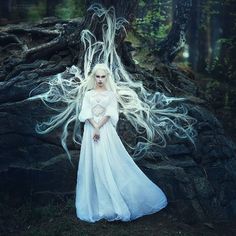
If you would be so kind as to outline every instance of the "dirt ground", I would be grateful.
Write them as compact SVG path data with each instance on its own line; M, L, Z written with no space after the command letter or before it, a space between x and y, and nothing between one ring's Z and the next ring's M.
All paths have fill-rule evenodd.
M16 208L10 207L6 207L6 205L0 205L1 214L0 219L0 236L19 236L23 235L36 236L70 236L79 235L84 236L88 235L125 236L139 235L158 236L173 236L177 235L192 236L211 236L215 235L224 236L231 236L236 235L236 219L229 222L206 222L193 224L189 225L169 214L166 209L162 209L161 211L154 214L144 216L130 222L114 221L110 222L103 220L94 223L90 223L79 220L76 216L73 198L64 203L52 203L45 206L33 206L32 203L28 203Z

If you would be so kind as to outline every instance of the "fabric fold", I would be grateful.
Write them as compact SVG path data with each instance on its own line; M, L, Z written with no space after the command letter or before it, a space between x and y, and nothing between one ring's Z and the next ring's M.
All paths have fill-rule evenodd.
M79 219L89 222L95 222L101 219L105 219L109 221L119 220L124 221L131 221L141 216L153 213L159 211L167 205L167 199L163 191L146 176L136 164L125 148L116 130L116 126L118 119L118 106L116 98L111 90L100 94L91 92L84 97L82 108L80 115L80 120L85 121L84 132L81 146L79 163L77 175L76 194L76 212ZM100 139L95 143L93 139L94 127L85 119L92 116L96 120L106 115L111 117L100 129ZM93 113L91 107L97 106L98 104L104 107L107 112L101 113Z
M114 93L115 92L112 92L110 98L110 102L108 106L106 108L105 116L110 116L111 121L114 127L116 127L119 117L118 110L118 104L117 99Z
M90 119L94 117L93 116L91 106L89 94L89 92L87 91L84 96L81 108L78 119L81 121L79 122L85 122L86 119Z

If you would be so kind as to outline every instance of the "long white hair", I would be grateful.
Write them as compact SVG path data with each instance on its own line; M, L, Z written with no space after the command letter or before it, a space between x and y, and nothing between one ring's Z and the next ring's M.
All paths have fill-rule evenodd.
M168 97L158 91L152 92L144 87L142 81L135 81L129 73L125 69L117 53L115 45L115 35L120 29L125 31L124 24L127 21L123 18L116 18L114 8L112 7L106 10L98 4L94 4L88 9L94 12L92 17L97 16L103 21L102 30L103 39L100 42L88 29L84 29L81 33L81 40L84 46L85 53L83 63L83 73L79 67L74 65L63 72L49 78L49 81L45 82L47 85L47 91L43 93L32 95L38 88L31 91L29 100L40 99L49 108L54 110L58 113L48 120L37 124L36 129L37 133L41 134L45 134L62 125L61 143L71 162L71 156L67 146L68 128L70 124L74 124L72 137L75 143L80 144L82 140L80 123L78 117L85 92L95 88L95 81L94 76L98 68L104 70L108 76L106 85L108 89L115 92L119 106L119 113L124 115L125 117L140 135L142 141L137 142L135 146L131 147L135 152L131 155L135 159L141 158L150 151L152 147L166 147L166 137L173 135L181 139L189 139L195 148L195 142L194 138L198 135L193 125L198 121L196 119L188 115L188 109L182 102L187 98Z

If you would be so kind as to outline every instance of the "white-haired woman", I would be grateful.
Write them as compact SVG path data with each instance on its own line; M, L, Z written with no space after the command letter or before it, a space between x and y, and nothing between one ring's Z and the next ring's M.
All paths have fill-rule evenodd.
M76 211L79 218L86 221L93 222L103 219L110 221L116 220L129 221L144 215L150 214L159 211L167 205L167 199L163 191L148 178L139 168L125 149L116 131L116 125L118 121L119 109L116 92L111 90L110 85L111 74L107 66L103 64L96 64L90 76L93 88L85 93L79 119L81 122L85 122L84 131L80 154L76 191Z
M134 81L124 67L116 51L114 39L117 30L124 28L122 24L124 21L116 19L113 8L106 10L96 5L91 8L98 17L103 17L105 27L102 28L103 34L103 41L97 41L95 36L88 29L82 30L81 39L85 49L83 74L78 67L73 66L64 73L58 74L45 83L49 86L47 91L29 98L28 100L41 99L46 106L57 113L48 120L37 124L36 131L40 134L46 134L58 127L62 127L61 143L73 165L71 156L67 146L67 141L69 126L74 123L72 137L74 142L81 145L76 191L76 210L78 218L90 222L94 222L100 219L129 221L141 216L159 211L167 205L167 198L161 189L156 185L139 169L134 160L150 154L158 153L160 148L166 146L166 137L174 136L180 139L189 139L194 145L194 138L197 134L193 126L197 122L194 118L188 115L188 108L181 103L185 98L168 97L158 91L147 90L143 85L142 81ZM116 131L116 127L119 117L119 113L123 115L139 135L139 139L133 148L134 152L131 157L125 149ZM81 122L85 122L83 138L81 132ZM68 78L68 72L75 75ZM36 87L32 92L37 91Z

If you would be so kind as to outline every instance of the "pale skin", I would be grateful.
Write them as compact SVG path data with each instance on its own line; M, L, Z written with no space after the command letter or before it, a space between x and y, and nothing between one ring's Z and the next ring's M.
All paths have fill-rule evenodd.
M95 76L96 84L95 91L101 92L106 90L106 84L105 86L107 79L107 75L106 71L102 70L103 69L99 69L95 72ZM109 117L110 116L104 116L98 123L93 119L88 119L92 126L94 127L93 139L96 143L100 138L100 128L108 121Z

